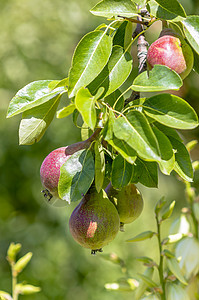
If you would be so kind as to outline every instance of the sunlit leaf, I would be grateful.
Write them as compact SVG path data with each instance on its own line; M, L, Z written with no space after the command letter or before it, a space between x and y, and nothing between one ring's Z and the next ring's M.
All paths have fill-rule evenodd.
M185 35L187 39L196 52L199 54L199 16L197 15L191 15L193 16L189 16L184 20L182 22L184 26L185 30Z
M141 112L135 110L130 112L127 116L121 116L116 119L113 125L113 129L115 136L119 139L123 140L131 147L136 151L141 158L153 161L158 161L161 159L158 147L158 143L156 138L153 132L147 119Z
M169 12L173 13L182 17L186 17L186 14L184 9L182 5L176 0L155 0L160 6Z
M95 78L93 82L90 83L88 87L92 94L95 94L97 90L101 87L104 87L106 97L112 93L122 85L128 77L131 71L132 67L132 58L130 54L121 47L119 46L114 46L112 50L112 53L109 60L107 64L100 74Z
M113 44L114 46L116 45L121 46L125 50L130 51L129 45L130 45L132 40L132 36L133 28L132 28L133 23L129 21L120 22L120 24L121 24L117 30L114 36L113 40Z
M183 20L183 17L182 17L175 13L173 13L162 7L154 0L149 0L147 4L149 8L150 14L155 17L160 19L169 20L177 22L178 21Z
M96 124L97 118L95 105L96 99L96 97L91 94L87 88L82 87L77 93L75 99L75 105L78 110L81 114L84 121L93 131L94 129Z
M112 50L112 38L102 31L96 30L85 35L81 40L75 50L72 62L72 65L69 74L69 96L73 97L81 87L87 86L93 79L97 77L107 63Z
M137 15L137 8L135 3L130 0L104 0L100 2L91 9L90 12L95 15L104 17L108 18L120 16L126 17L130 17L129 18L134 16Z
M61 80L57 80L51 81L48 85L49 89L52 90L53 90L59 87L65 87L66 91L69 89L67 89L68 83L68 78L65 78Z
M63 88L65 87L59 87L50 92L50 90L48 86L51 81L52 83L52 80L43 80L39 81L36 81L29 84L17 92L17 93L11 101L8 109L7 116L7 117L11 117L18 114L31 109L51 100L52 98L56 98L59 95L67 91Z
M68 116L74 112L75 108L76 108L74 104L71 104L66 107L64 107L58 111L57 112L56 117L59 118L63 118Z
M159 162L160 170L161 170L163 174L169 175L174 168L175 160L175 158L171 143L170 142L166 135L160 131L160 130L155 127L152 127L154 133L157 139L159 146L161 158L161 161Z
M192 129L198 126L198 118L196 113L194 110L186 101L179 97L171 94L160 94L147 99L143 105L144 112L150 117L163 124L170 127L181 129Z
M81 150L76 152L72 155L69 158L62 166L60 172L61 170L60 177L58 187L58 191L61 199L65 200L70 203L71 202L80 200L86 193L90 187L93 181L94 177L95 169L95 165L92 153L89 149L84 149L86 150Z
M154 92L168 90L178 90L182 85L182 80L178 74L174 71L167 67L162 65L155 65L153 69L150 72L146 71L137 76L133 82L133 84L131 87L134 91L143 92Z
M19 144L22 145L29 145L33 144L41 139L48 127L52 121L57 109L60 100L60 96L58 95L47 102L42 104L43 105L38 106L26 111L22 114L22 119L20 123L19 132Z
M170 140L172 145L175 152L175 164L174 169L179 175L181 177L185 180L189 182L192 182L193 180L193 169L189 153L183 143L177 140L172 137L168 136L168 137Z

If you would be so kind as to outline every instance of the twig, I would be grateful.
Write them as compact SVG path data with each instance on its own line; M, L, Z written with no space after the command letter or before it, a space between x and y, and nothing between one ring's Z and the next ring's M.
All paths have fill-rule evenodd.
M136 38L137 35L139 35L138 39L137 48L137 55L139 64L138 67L138 74L140 74L145 71L147 70L147 65L146 60L147 54L148 48L147 50L148 43L145 39L144 33L140 34L144 29L142 22L141 24L142 19L139 15L138 19L139 23L138 22L135 30L133 34L133 38ZM129 104L128 103L132 101L140 98L140 92L133 91L128 99L125 100L125 106Z

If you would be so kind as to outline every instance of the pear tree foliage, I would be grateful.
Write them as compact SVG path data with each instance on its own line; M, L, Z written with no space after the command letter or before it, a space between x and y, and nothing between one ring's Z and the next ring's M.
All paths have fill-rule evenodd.
M92 177L89 183L95 182L98 192L103 188L107 178L117 190L130 183L140 183L148 187L158 187L158 168L164 175L169 175L173 172L188 182L193 182L193 169L189 153L180 136L180 130L190 130L198 127L198 116L188 102L172 93L180 88L183 84L181 77L174 71L163 65L156 65L152 70L139 68L132 58L132 47L136 46L141 36L156 22L160 20L170 28L174 29L191 47L195 58L194 71L198 73L199 41L199 16L187 16L183 6L176 0L163 1L159 0L102 0L89 11L94 15L108 20L82 37L75 49L70 68L63 79L47 80L38 80L30 83L18 91L9 104L7 119L21 113L22 117L19 127L19 144L24 145L30 145L40 141L54 117L58 118L65 118L72 114L75 125L81 125L82 141L98 130L98 134L90 147L85 154L85 159L77 169L81 174L81 181L75 172L60 175L63 181L59 183L61 195L65 194L64 189L69 192L71 183L75 184L77 189L86 193L89 187L82 189L82 183L86 181L87 171L91 170ZM65 106L60 108L59 104L61 97L67 94ZM77 153L66 162L78 160ZM71 177L66 186L64 176ZM72 199L72 201L80 200L78 196ZM138 49L138 54L147 55ZM115 176L122 179L117 180ZM137 97L132 98L136 93ZM139 25L141 29L137 31Z

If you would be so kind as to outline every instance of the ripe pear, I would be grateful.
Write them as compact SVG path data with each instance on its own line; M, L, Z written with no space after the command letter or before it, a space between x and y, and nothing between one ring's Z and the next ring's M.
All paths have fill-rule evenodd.
M109 184L105 190L108 196L108 197L115 206L117 209L120 219L120 230L124 232L124 224L127 224L132 222L136 220L140 215L143 209L143 199L140 192L134 184L130 184L124 187L120 190L118 190L114 189L110 182Z
M154 65L164 65L177 72L181 77L183 79L188 76L191 71L193 67L194 59L193 53L191 48L179 34L168 28L162 30L159 38L151 44L148 50L147 57L147 61L150 68L154 67Z
M108 198L104 190L101 190L98 194L94 187L91 187L88 192L73 211L69 220L69 228L74 240L82 246L91 249L91 253L93 254L97 251L101 251L101 249L115 238L119 230L120 224L119 216L117 210L113 204Z
M49 202L50 201L52 197L59 198L58 191L58 185L60 174L60 169L61 167L67 160L71 155L80 150L85 149L89 147L91 143L89 139L85 141L79 142L65 147L61 147L57 149L56 149L49 153L42 163L40 170L40 175L41 181L46 190L42 191L44 192L44 196L48 198Z

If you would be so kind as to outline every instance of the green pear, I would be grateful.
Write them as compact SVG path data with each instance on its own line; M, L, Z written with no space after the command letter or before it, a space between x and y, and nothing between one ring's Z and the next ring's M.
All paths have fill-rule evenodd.
M108 196L108 197L115 206L117 209L120 219L120 230L124 232L124 224L127 224L132 222L136 220L140 215L143 209L143 200L141 195L139 191L135 185L134 184L130 184L124 187L120 190L115 190L111 184L111 182L106 188L105 190Z
M120 226L120 221L119 216L117 210L107 197L106 193L102 189L98 194L95 187L91 187L88 192L73 211L69 220L69 228L74 240L78 242L83 247L91 249L91 253L93 254L97 251L101 251L101 249L115 238L119 230Z

